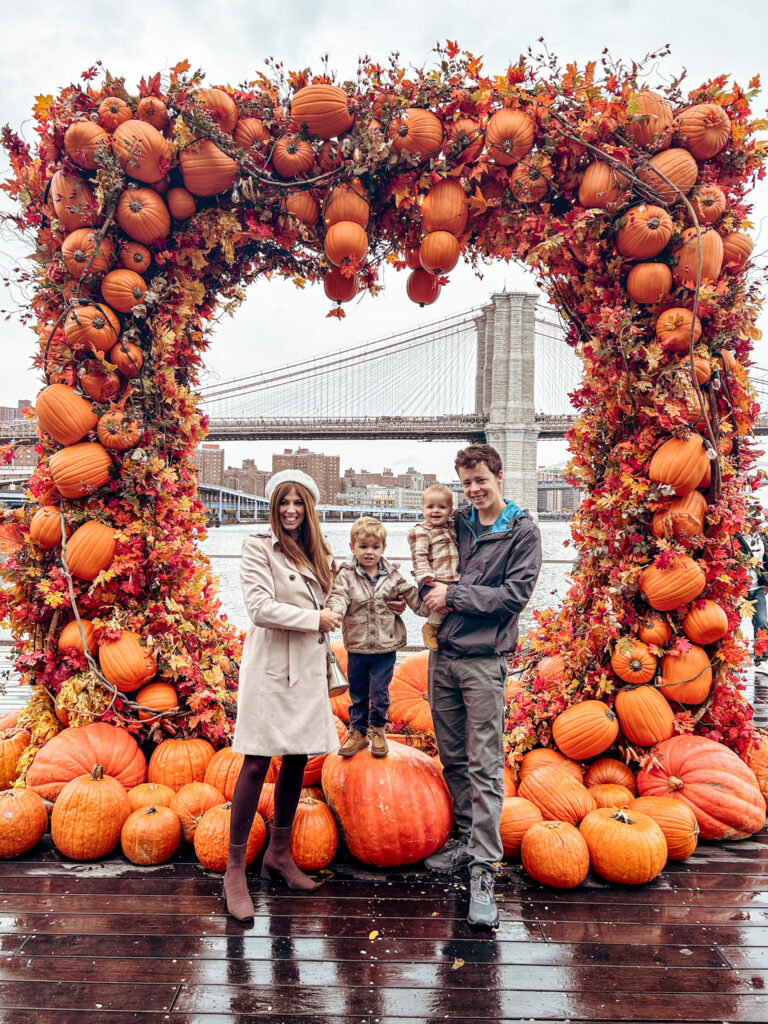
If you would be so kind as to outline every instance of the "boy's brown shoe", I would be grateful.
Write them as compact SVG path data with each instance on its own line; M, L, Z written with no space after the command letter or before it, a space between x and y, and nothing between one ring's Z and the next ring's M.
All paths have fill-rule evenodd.
M437 637L440 627L428 622L422 627L422 634L424 643L427 648L432 651L436 651L439 649L438 644Z
M384 727L371 727L368 734L370 739L372 755L379 758L387 756L389 747L386 740Z
M339 755L343 757L352 757L359 751L367 747L368 743L367 738L359 731L355 729L351 729L339 750Z

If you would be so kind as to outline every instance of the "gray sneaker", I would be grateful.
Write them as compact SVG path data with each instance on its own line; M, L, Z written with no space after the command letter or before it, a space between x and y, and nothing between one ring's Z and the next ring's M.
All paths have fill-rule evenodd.
M440 849L426 858L424 862L428 869L435 872L453 873L468 865L472 858L465 843L456 839L448 839Z
M494 896L494 876L490 871L479 869L472 873L470 881L470 901L467 921L470 926L494 928L498 927L499 921L499 915Z

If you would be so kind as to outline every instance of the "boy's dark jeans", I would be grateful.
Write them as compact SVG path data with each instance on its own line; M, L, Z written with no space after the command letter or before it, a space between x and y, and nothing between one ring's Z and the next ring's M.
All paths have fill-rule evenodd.
M364 654L348 652L347 675L352 703L349 709L350 728L365 734L368 728L375 728L385 726L388 720L389 694L389 685L392 677L396 659L396 652L372 654Z

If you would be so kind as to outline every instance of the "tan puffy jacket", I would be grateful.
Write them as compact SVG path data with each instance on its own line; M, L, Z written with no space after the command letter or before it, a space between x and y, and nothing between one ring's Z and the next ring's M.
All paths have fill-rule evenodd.
M355 561L345 561L341 566L325 605L343 616L342 627L343 640L346 650L355 653L388 653L404 647L407 642L406 628L400 616L389 610L386 602L403 597L413 612L426 617L431 610L419 598L416 584L406 580L397 566L382 558L380 564L390 571L378 579L374 591L358 570Z

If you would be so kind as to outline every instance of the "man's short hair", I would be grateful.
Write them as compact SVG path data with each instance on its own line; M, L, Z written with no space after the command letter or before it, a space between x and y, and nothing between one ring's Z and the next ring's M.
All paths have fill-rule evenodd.
M498 476L502 469L502 462L498 452L492 446L485 444L474 444L456 453L455 468L457 472L461 468L473 469L479 463L484 462L493 476Z
M350 540L353 544L358 540L374 537L385 545L387 533L383 524L375 518L370 516L363 516L356 520L351 527L350 536Z
M433 484L425 489L422 495L422 505L424 502L428 494L438 493L448 498L449 502L453 504L453 492L446 486L442 484Z

